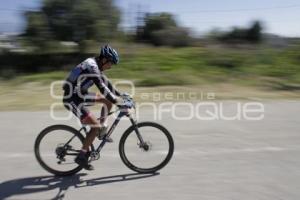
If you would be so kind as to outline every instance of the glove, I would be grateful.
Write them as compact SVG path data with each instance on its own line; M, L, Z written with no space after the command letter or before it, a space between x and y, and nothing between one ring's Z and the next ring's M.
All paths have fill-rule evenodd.
M129 94L125 92L126 93L122 93L120 96L121 98L126 99L132 99L132 98Z
M132 108L134 105L133 106L133 101L128 99L118 98L117 97L116 104L118 107Z

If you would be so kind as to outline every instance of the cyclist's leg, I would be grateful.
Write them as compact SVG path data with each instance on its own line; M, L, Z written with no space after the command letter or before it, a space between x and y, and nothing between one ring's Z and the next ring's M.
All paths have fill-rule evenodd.
M108 115L109 111L110 112L113 105L110 101L103 97L102 95L93 93L90 93L86 96L85 101L85 102L92 103L99 103L103 104L102 109L101 107L100 122L101 125L105 125Z
M100 123L101 125L105 125L108 115L111 110L113 104L109 101L108 100L103 98L101 101L103 102L103 105L101 109L100 119Z
M100 127L100 124L96 117L90 112L80 120L82 124L86 124L90 126L91 126L90 132L87 135L86 139L84 141L83 145L82 150L86 152L89 151L89 147L91 146L97 135Z
M93 166L88 163L88 159L89 155L87 153L89 150L89 148L94 140L97 134L97 132L100 126L100 124L97 120L92 114L85 106L84 104L84 100L76 95L71 95L73 96L67 99L64 99L64 104L67 109L71 111L80 119L83 124L87 124L91 126L91 129L84 141L83 144L81 151L75 159L76 164L77 163L83 167L88 170L93 170Z
M91 128L90 132L88 133L86 138L84 141L83 145L82 150L87 152L88 151L90 146L94 140L97 134L100 127L100 124L96 117L86 108L84 100L80 98L76 95L74 95L67 101L68 105L68 106L65 107L67 108L75 114L80 120L82 124L85 124L90 126Z
M93 105L97 103L101 103L102 104L102 108L100 118L100 122L96 121L101 124L100 125L99 128L100 126L99 132L97 132L99 135L99 139L103 139L105 136L106 135L108 126L107 127L106 120L110 111L112 107L112 103L105 98L100 95L101 94L91 93L87 93L89 94L85 95L84 101L86 105ZM113 139L109 137L106 137L106 141L111 143L112 141L113 143Z

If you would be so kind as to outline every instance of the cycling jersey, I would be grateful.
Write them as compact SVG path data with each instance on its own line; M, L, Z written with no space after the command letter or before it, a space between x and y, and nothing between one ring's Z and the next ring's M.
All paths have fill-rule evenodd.
M88 90L94 83L100 91L107 99L113 103L116 103L116 96L120 96L120 92L117 91L99 68L95 59L96 58L88 58L73 69L68 76L63 86L64 94L63 102L65 107L72 112L78 117L82 120L90 114L89 110L85 107L86 103L92 102L95 98L95 94L87 92Z
M88 58L73 69L67 78L63 88L65 91L68 90L79 95L84 95L88 94L88 90L94 83L100 91L107 99L113 103L116 103L116 96L120 96L120 92L119 92L113 87L111 83L106 77L103 73L104 72L100 71L96 61L95 58Z

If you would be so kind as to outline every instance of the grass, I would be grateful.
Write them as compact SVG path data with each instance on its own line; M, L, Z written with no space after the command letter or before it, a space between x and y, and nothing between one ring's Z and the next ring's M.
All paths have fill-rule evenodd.
M292 46L288 48L273 49L262 46L258 46L249 48L239 48L239 49L220 47L197 47L177 48L157 47L119 44L116 48L120 50L121 62L107 73L110 78L134 80L137 86L147 86L151 87L155 86L178 85L196 85L208 83L226 83L251 85L255 87L268 87L276 90L282 88L283 90L291 88L296 89L300 83L300 46ZM61 80L65 78L69 71L56 71L51 72L13 77L14 73L10 72L8 77L16 82L32 82L37 81L46 83L55 80ZM70 63L69 67L74 66L79 63ZM287 87L278 87L278 85L284 85Z
M172 49L174 48L160 48L149 47L138 50L140 51L127 52L128 57L121 57L121 64L107 74L114 78L124 78L135 79L137 85L144 86L179 85L199 84L221 82L245 84L246 85L252 84L253 86L264 87L269 84L269 89L278 89L276 85L272 88L272 84L266 82L270 79L262 79L262 77L269 77L277 80L277 82L286 85L296 85L300 84L300 47L292 47L285 49L270 49L262 47L258 47L252 49L207 48L195 47Z
M213 100L247 100L282 99L300 99L300 93L293 90L265 90L255 87L242 86L236 83L235 84L227 83L212 83L210 84L178 86L166 86L144 87L136 87L134 98L138 103L147 102L153 102L157 103L161 102L170 101L174 102L203 101L209 100L208 95L213 94L215 98ZM57 103L61 104L61 99L55 99L50 96L50 87L49 83L43 82L25 82L22 84L18 84L7 82L0 82L1 86L0 91L0 111L23 110L49 110L52 103ZM54 95L62 95L62 91L60 85L57 85L54 89ZM117 88L121 91L131 92L130 88L123 86L125 87ZM98 90L93 86L92 91L96 92ZM55 108L58 109L64 109L61 105Z
M245 99L254 97L263 98L299 98L300 82L300 46L295 46L283 49L271 49L261 46L249 49L236 49L220 47L205 47L169 48L163 47L159 48L147 46L132 45L128 46L122 46L120 48L121 62L111 70L107 72L108 77L115 80L120 79L133 81L139 95L145 91L150 92L161 92L166 93L169 91L181 92L200 91L211 91L217 94L218 99ZM0 80L0 109L2 110L35 108L33 109L46 109L53 101L49 93L49 88L52 81L64 80L69 71L56 71L16 76L12 78ZM61 92L61 88L56 87L54 91ZM142 100L139 96L137 95L138 100Z
M45 83L46 84L53 81L58 80L64 80L67 74L63 71L58 71L60 72L52 72L42 73L26 75L21 76L14 79L16 83L20 83L35 82Z

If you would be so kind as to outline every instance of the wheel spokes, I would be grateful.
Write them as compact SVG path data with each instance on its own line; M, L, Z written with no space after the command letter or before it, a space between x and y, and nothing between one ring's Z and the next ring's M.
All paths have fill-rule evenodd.
M167 137L161 130L154 127L138 127L138 135L134 130L129 134L124 143L124 153L128 161L133 165L138 168L143 169L149 169L154 168L159 165L165 160L168 155L169 149L170 147L169 142ZM141 138L143 142L141 144Z
M46 136L40 141L39 148L39 155L44 164L51 169L60 172L66 172L78 167L78 166L74 161L75 156L77 156L81 148L82 143L78 137L71 132L63 130L57 130L50 132ZM61 141L66 141L66 143L61 143Z

